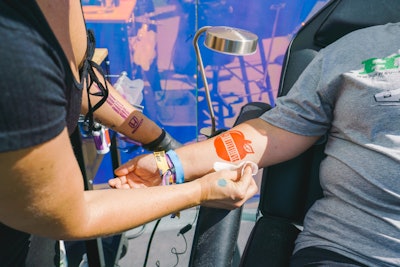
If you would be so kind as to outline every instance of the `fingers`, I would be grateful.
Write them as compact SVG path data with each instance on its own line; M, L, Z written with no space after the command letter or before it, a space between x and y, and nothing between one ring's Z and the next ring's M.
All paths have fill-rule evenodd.
M235 199L234 197L235 202L234 203L235 207L239 207L241 206L255 194L258 190L257 184L255 182L253 178L253 170L251 166L244 166L242 172L241 176L235 181L233 185L235 190Z
M133 169L133 164L129 163L132 161L129 161L124 164L123 164L114 170L115 175L119 176L123 176L127 175L130 171L130 169Z
M257 193L258 189L256 182L253 178L254 168L251 166L245 165L243 169L239 169L234 172L226 170L219 171L210 175L209 178L213 180L200 180L202 183L202 192L204 197L201 205L210 207L227 209L229 210L238 208L244 204L248 200Z
M108 181L108 185L113 188L117 188L119 181L119 179L117 178L112 178L114 179L109 179Z
M122 188L127 181L126 176L121 176L119 177L114 178L110 179L109 179L108 183L110 187L118 189Z
M143 172L152 172L156 170L157 170L156 162L155 162L153 154L147 154L145 155L141 155L133 158L127 162L123 164L114 170L115 175L118 176L124 176L137 171L137 170L141 170Z
M244 172L242 176L242 179L239 180L239 183L242 182L246 188L247 185L247 199L248 199L255 195L258 191L258 187L255 181L253 176L255 172L254 167L255 166L246 165L244 168Z
M143 177L141 177L132 173L128 173L128 175L121 176L110 179L109 179L108 183L111 188L120 189L127 189L140 188L156 186L160 186L162 182L158 173L156 175L152 175Z
M138 156L136 157L131 159L114 170L115 175L119 176L123 176L129 174L129 173L134 171L138 162L143 156Z
M243 174L238 182L239 184L242 183L244 187L249 188L256 187L255 189L257 190L257 186L253 178L254 170L250 165L245 165L244 168Z

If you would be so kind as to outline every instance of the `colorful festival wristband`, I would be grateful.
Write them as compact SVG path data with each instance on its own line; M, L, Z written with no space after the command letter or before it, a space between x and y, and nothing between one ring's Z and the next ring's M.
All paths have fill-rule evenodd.
M176 169L173 161L172 160L170 155L164 151L155 151L153 153L155 157L156 163L162 180L162 184L165 185L170 185L178 183L176 178L177 177L176 173ZM175 155L173 157L176 164L177 161L177 165L179 165L181 170L179 172L181 176L182 174L182 179L181 177L182 182L178 182L183 184L183 171L182 167L178 158L177 157L176 153L172 153ZM171 214L171 218L180 217L180 212L176 212L178 213Z
M179 158L178 157L178 156L174 150L170 150L166 153L170 160L171 160L172 164L173 165L171 169L174 170L175 176L175 182L178 184L184 183L184 174L183 167Z
M159 170L159 174L162 180L162 185L169 185L176 184L176 175L174 166L170 158L165 152L166 151L155 151L153 153L155 157L156 163Z
M165 151L157 151L153 152L156 162L158 168L160 173L160 176L164 175L170 168L167 161Z

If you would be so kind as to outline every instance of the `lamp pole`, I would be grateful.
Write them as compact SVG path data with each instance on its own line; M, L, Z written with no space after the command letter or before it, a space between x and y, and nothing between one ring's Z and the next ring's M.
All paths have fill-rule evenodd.
M194 37L193 42L200 73L202 78L211 119L211 131L210 135L213 135L216 131L216 125L214 112L210 92L202 59L198 43L198 39L202 33L206 32L205 45L208 48L216 52L236 56L240 56L252 54L256 51L258 38L257 35L247 31L231 27L217 26L204 26L197 31Z
M197 31L194 37L193 42L194 47L198 64L198 65L200 69L199 71L202 79L205 91L206 98L210 114L211 122L211 135L215 133L216 129L215 115L214 112L210 93L207 80L205 71L198 43L198 40L201 34L207 31L212 26L204 26Z

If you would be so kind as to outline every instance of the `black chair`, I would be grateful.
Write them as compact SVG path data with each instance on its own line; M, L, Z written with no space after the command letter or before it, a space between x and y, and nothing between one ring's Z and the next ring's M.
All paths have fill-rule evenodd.
M260 194L259 211L261 215L253 228L241 258L239 266L244 267L284 267L289 265L290 256L294 247L294 241L300 231L305 214L314 201L322 196L319 180L319 165L324 156L324 143L320 142L296 158L264 169ZM331 0L308 20L298 32L291 42L286 52L282 68L278 97L286 95L297 78L313 58L318 51L343 36L355 30L371 26L400 21L400 0ZM236 239L238 235L241 210L226 212L204 208L200 209L206 215L198 220L192 251L190 266L237 266L234 257L237 253ZM242 111L246 111L255 104L249 103Z

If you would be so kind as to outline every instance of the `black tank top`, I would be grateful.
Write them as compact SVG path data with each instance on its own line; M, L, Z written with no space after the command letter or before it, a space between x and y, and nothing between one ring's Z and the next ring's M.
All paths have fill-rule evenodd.
M37 4L34 0L1 0L0 5L0 136L0 152L14 150L39 144L57 136L67 125L70 135L76 127L81 108L83 84L89 70L92 66L90 59L94 51L94 37L89 35L87 53L88 57L80 70L81 83L77 82L72 73L67 59L61 47Z

